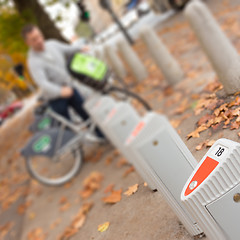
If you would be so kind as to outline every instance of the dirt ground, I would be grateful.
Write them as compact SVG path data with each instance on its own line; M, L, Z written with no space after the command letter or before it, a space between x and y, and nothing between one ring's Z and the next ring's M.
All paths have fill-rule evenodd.
M18 152L30 135L27 129L33 115L29 112L9 126L0 130L0 148L1 152L0 165L0 202L2 207L0 214L0 239L9 240L64 240L68 239L75 240L83 239L96 240L137 240L189 240L194 238L190 236L166 202L161 193L151 191L137 172L133 170L130 164L125 162L121 155L117 154L114 148L110 145L101 148L94 146L88 147L86 161L79 175L71 182L61 187L49 187L43 186L30 179L25 170L24 163ZM219 138L224 137L239 142L239 124L236 119L231 113L239 104L238 95L225 97L221 84L217 83L217 78L188 24L181 13L159 26L158 32L163 41L180 64L185 74L185 79L173 88L169 88L161 73L148 54L143 42L138 41L134 47L136 51L150 72L148 79L135 86L133 90L137 92L149 102L155 111L166 115L196 159L200 161L213 142ZM207 0L208 4L224 30L236 48L240 52L239 34L240 30L240 1L213 1ZM139 184L136 194L128 196L121 194L121 199L114 204L105 203L102 199L111 193L111 185L116 192L121 189L124 193L133 184ZM83 198L84 190L83 184L90 175L95 177L97 186L90 196ZM199 136L190 133L203 124L208 124L210 119L213 119L213 123L208 125L207 129L199 132ZM98 232L98 226L108 221L110 224L107 230L103 232ZM2 217L9 211L11 218L4 222ZM139 111L143 112L139 105L134 102L133 103ZM218 116L213 112L218 109L222 114ZM73 226L80 226L78 230L73 233ZM223 120L223 115L228 117L230 122ZM129 77L125 81L132 82L133 78ZM225 103L226 110L220 107ZM21 203L16 202L22 197L23 199ZM218 122L215 117L221 117Z

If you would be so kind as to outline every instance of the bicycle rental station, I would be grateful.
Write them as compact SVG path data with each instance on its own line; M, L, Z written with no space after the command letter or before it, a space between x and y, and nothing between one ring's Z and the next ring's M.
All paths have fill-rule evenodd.
M36 113L36 120L32 127L35 134L24 149L22 153L26 160L29 171L33 177L44 184L56 186L61 185L73 178L80 171L84 155L82 149L87 132L92 131L98 126L111 144L132 164L151 190L156 190L163 195L165 199L191 236L203 237L205 233L209 239L224 240L237 240L239 235L237 220L240 198L240 191L239 187L240 179L240 144L226 139L219 139L209 150L199 163L193 156L165 116L154 112L148 104L138 96L122 87L117 87L110 81L111 75L106 65L101 61L89 56L85 57L79 54L75 54L69 63L69 70L74 77L97 91L85 102L85 107L92 119L77 125L67 121L46 107ZM60 161L62 155L66 158L72 157L74 161L67 174L59 177L47 177L35 171L32 160L36 157L45 157L56 163ZM146 108L146 114L141 117L128 100L117 100L109 93L114 92L134 97Z

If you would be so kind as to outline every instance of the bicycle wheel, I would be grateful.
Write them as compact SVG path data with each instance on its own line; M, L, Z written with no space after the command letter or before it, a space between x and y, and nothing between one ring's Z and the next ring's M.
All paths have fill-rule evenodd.
M45 185L50 186L60 186L70 181L73 177L77 175L81 168L83 155L81 150L83 149L79 148L74 150L70 149L66 150L60 155L53 158L49 158L45 156L38 156L30 157L26 159L26 163L27 169L30 175L39 182Z

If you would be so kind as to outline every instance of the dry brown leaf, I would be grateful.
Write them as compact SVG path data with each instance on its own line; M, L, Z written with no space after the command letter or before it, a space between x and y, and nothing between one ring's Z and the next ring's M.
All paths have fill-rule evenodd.
M105 165L107 165L107 166L111 164L113 160L113 157L112 156L108 156L105 160Z
M238 96L237 96L234 101L230 102L228 105L228 107L236 106L240 105L240 97Z
M26 201L26 202L18 206L18 211L17 209L18 214L22 215L23 214L24 214L26 210L32 203L32 201Z
M210 93L218 91L223 88L222 84L216 81L215 81L211 83L210 83L206 86L204 90L207 91L212 92Z
M114 187L115 184L110 184L105 188L104 193L108 193L113 191Z
M85 189L81 191L80 190L80 195L82 199L86 199L90 197L93 193L94 191L92 189L88 188L86 189Z
M71 180L69 183L68 181L65 185L64 183L64 188L67 189L71 187L73 182Z
M113 204L119 202L121 199L122 189L114 191L112 191L110 195L106 197L105 197L102 199L104 203L109 203Z
M220 123L217 124L213 125L212 124L211 128L216 131L217 130L219 130L222 126L222 124ZM224 124L223 128L226 127Z
M231 129L230 127L231 130L238 129L239 127L239 123L235 122L234 121L231 125Z
M205 147L208 148L206 147L210 147L217 141L215 140L210 140L208 139L198 145L195 149L198 151L201 150Z
M199 138L200 137L199 133L209 128L205 125L202 125L200 126L195 130L189 134L187 135L187 139L194 138Z
M135 185L128 187L128 190L124 192L124 195L130 196L135 193L137 192L138 188L138 186L140 185L136 184Z
M180 119L176 119L178 120L172 120L170 121L171 125L175 128L179 127L180 123L181 125L182 120Z
M58 239L61 240L67 240L71 237L75 235L83 225L86 219L86 215L92 207L94 205L91 203L85 203L79 210L77 214L71 223L60 236Z
M27 238L27 240L45 240L46 238L46 234L44 233L42 228L37 228L28 233Z
M62 221L61 218L59 218L53 222L50 226L50 230L52 230L56 228Z
M174 91L172 87L170 86L167 87L163 90L164 96L169 96L174 93Z
M190 105L189 102L188 98L186 98L181 102L180 106L175 109L173 113L176 114L181 114L188 109Z
M80 229L83 225L86 219L86 215L82 214L81 215L74 219L74 221L72 223L72 227L76 229Z
M72 205L68 202L67 202L60 207L60 211L65 212L63 211L67 211L70 207Z
M217 141L215 140L208 140L206 143L206 147L210 147Z
M147 187L148 185L145 181L144 183L144 187Z
M199 126L206 123L210 120L214 118L214 116L207 113L207 114L201 117L197 123L198 127Z
M227 103L223 103L225 104L222 104L219 108L215 109L214 114L217 118L218 117L222 111L223 112L224 112L228 110L227 105Z
M60 205L67 203L68 202L67 198L63 196L64 197L61 197L60 201L59 199L59 204L62 204Z
M80 196L84 199L88 198L89 197L97 190L101 187L101 183L103 179L103 175L101 173L97 172L91 172L88 177L85 178L83 182L83 185L84 187L82 191L80 191Z
M117 167L119 168L125 165L128 165L129 164L127 160L124 158L123 158L119 159L119 161L117 163Z
M202 150L205 145L205 141L197 145L195 149L198 151Z
M135 171L135 168L132 166L130 167L124 172L123 177L125 177L130 174L130 173Z
M14 223L13 222L9 222L1 226L0 224L0 239L4 239L4 238L11 229L13 227Z

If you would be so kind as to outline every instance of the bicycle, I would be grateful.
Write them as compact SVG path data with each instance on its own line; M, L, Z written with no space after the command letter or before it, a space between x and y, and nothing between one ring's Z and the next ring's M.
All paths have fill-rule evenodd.
M36 118L35 122L32 126L32 131L36 133L20 153L25 157L27 170L32 177L41 183L50 186L59 186L64 184L70 180L79 173L83 161L83 152L82 148L85 143L99 143L99 139L92 134L96 126L91 118L84 122L77 124L67 120L53 111L48 106L43 104L35 113ZM111 80L111 74L106 65L101 61L90 56L83 56L82 54L76 53L70 60L67 67L71 75L82 83L98 91L102 94L108 94L112 92L118 92L122 95L130 96L135 98L144 105L146 109L151 110L150 106L142 99L137 95L124 88L113 86L113 82ZM97 101L100 95L96 94L89 103L93 104ZM65 167L61 167L63 163ZM48 165L44 164L45 161Z
M93 135L96 124L90 119L79 124L74 123L62 117L46 105L45 113L44 115L51 119L54 124L49 128L37 132L20 153L25 157L27 170L32 177L41 183L48 186L59 186L64 184L70 180L78 174L81 168L83 160L83 145L87 143L99 143L98 138ZM88 136L92 137L91 141Z

